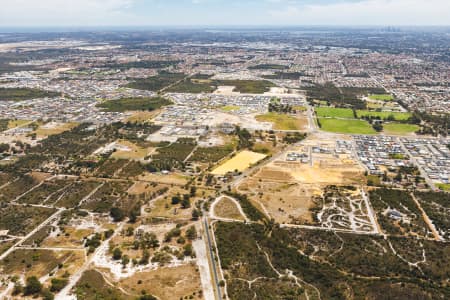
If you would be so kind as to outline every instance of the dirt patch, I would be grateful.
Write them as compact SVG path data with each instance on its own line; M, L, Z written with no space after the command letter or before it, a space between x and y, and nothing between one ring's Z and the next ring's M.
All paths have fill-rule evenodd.
M249 197L251 201L264 207L264 211L268 213L277 223L304 224L310 224L314 221L310 209L314 207L313 197L317 196L321 194L321 187L317 185L293 183L284 183L276 181L270 181L268 180L260 181L254 177L243 182L238 188L240 192L245 192Z
M214 209L214 213L217 217L230 219L234 219L244 221L245 219L240 212L237 206L236 207L236 203L227 197L223 197L215 204Z
M153 271L138 273L129 278L120 281L119 285L125 290L130 293L138 295L144 290L148 293L156 296L160 299L171 300L177 300L186 297L194 296L189 299L203 299L201 288L200 278L198 270L196 266L192 264L171 268L161 268Z

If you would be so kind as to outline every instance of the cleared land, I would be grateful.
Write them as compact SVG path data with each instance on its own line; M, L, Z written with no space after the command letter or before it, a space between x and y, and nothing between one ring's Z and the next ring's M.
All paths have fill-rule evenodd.
M239 209L236 205L236 203L229 198L227 197L223 197L215 204L214 208L214 212L215 216L228 219L232 219L244 221L245 220L244 216L240 213Z
M258 162L266 157L266 155L258 153L245 150L241 152L234 157L215 169L211 173L214 175L224 175L229 172L233 172L236 170L240 172L245 170L253 164Z
M340 119L322 118L318 118L321 125L321 129L325 131L337 133L350 134L376 134L376 131L372 128L368 122L361 120L346 120Z
M39 136L47 136L56 135L72 129L79 125L77 124L79 123L59 123L54 122L43 125L41 126L34 132Z
M202 299L202 291L199 272L196 266L191 264L170 268L162 268L147 272L141 272L123 280L119 284L119 286L128 292L137 296L144 290L160 299L174 300L183 299Z
M383 124L384 132L388 134L400 135L409 134L413 133L419 130L421 128L417 125L410 124L394 123L390 123L386 124Z
M273 128L276 130L300 130L304 128L307 123L307 120L298 118L290 115L285 114L273 113L268 113L263 115L259 115L255 117L257 121L264 122L268 122L273 123Z

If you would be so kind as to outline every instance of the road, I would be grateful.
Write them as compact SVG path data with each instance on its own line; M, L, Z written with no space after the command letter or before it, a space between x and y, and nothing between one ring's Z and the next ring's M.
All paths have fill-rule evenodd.
M214 283L216 287L217 297L218 300L222 300L221 289L219 282L220 281L218 275L217 267L215 262L214 257L213 247L210 234L208 220L207 216L204 216L203 224L204 228L204 231L206 235L206 240L208 243L209 255L211 264L213 268L213 271Z

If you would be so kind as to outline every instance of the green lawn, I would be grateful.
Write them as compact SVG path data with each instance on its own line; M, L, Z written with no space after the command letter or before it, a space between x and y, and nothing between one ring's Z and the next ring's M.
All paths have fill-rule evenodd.
M261 122L270 122L274 124L274 129L277 130L300 130L301 128L300 120L292 116L284 114L272 113L267 113L267 114L256 116L256 120L260 121Z
M376 132L369 123L363 120L350 120L352 119L347 120L339 119L323 118L319 118L322 130L330 132L348 134L376 134Z
M360 118L366 116L378 117L379 118L385 120L392 116L395 120L400 121L408 120L412 115L411 113L397 112L380 112L364 110L357 110L357 114L358 118Z
M324 107L318 107L315 109L318 117L326 117L343 118L354 119L353 109L340 108Z
M374 95L369 95L369 99L373 100L382 101L393 101L394 99L394 97L392 95L388 94L372 94Z
M421 128L417 125L410 124L392 123L386 123L388 124L383 124L384 132L388 134L400 134L398 135L405 134L409 134L417 131Z

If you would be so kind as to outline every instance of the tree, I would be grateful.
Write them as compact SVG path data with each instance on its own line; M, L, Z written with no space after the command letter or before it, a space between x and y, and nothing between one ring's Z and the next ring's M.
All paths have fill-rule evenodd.
M51 281L51 285L50 290L52 292L58 292L62 290L68 283L68 280L66 279L53 278Z
M196 221L198 220L200 216L200 212L196 209L195 208L192 212L192 218L195 222Z
M121 209L117 207L112 207L110 211L110 214L113 219L114 222L119 222L124 220L125 216L124 212Z
M27 278L24 293L26 295L34 295L40 293L42 290L42 285L36 276L32 276L32 277Z
M183 252L186 257L195 257L195 254L193 248L191 244L186 244L183 248Z
M190 240L195 240L197 237L197 232L195 226L190 226L186 231L186 237Z
M113 251L113 259L116 260L120 260L122 257L122 252L119 248L115 248Z

